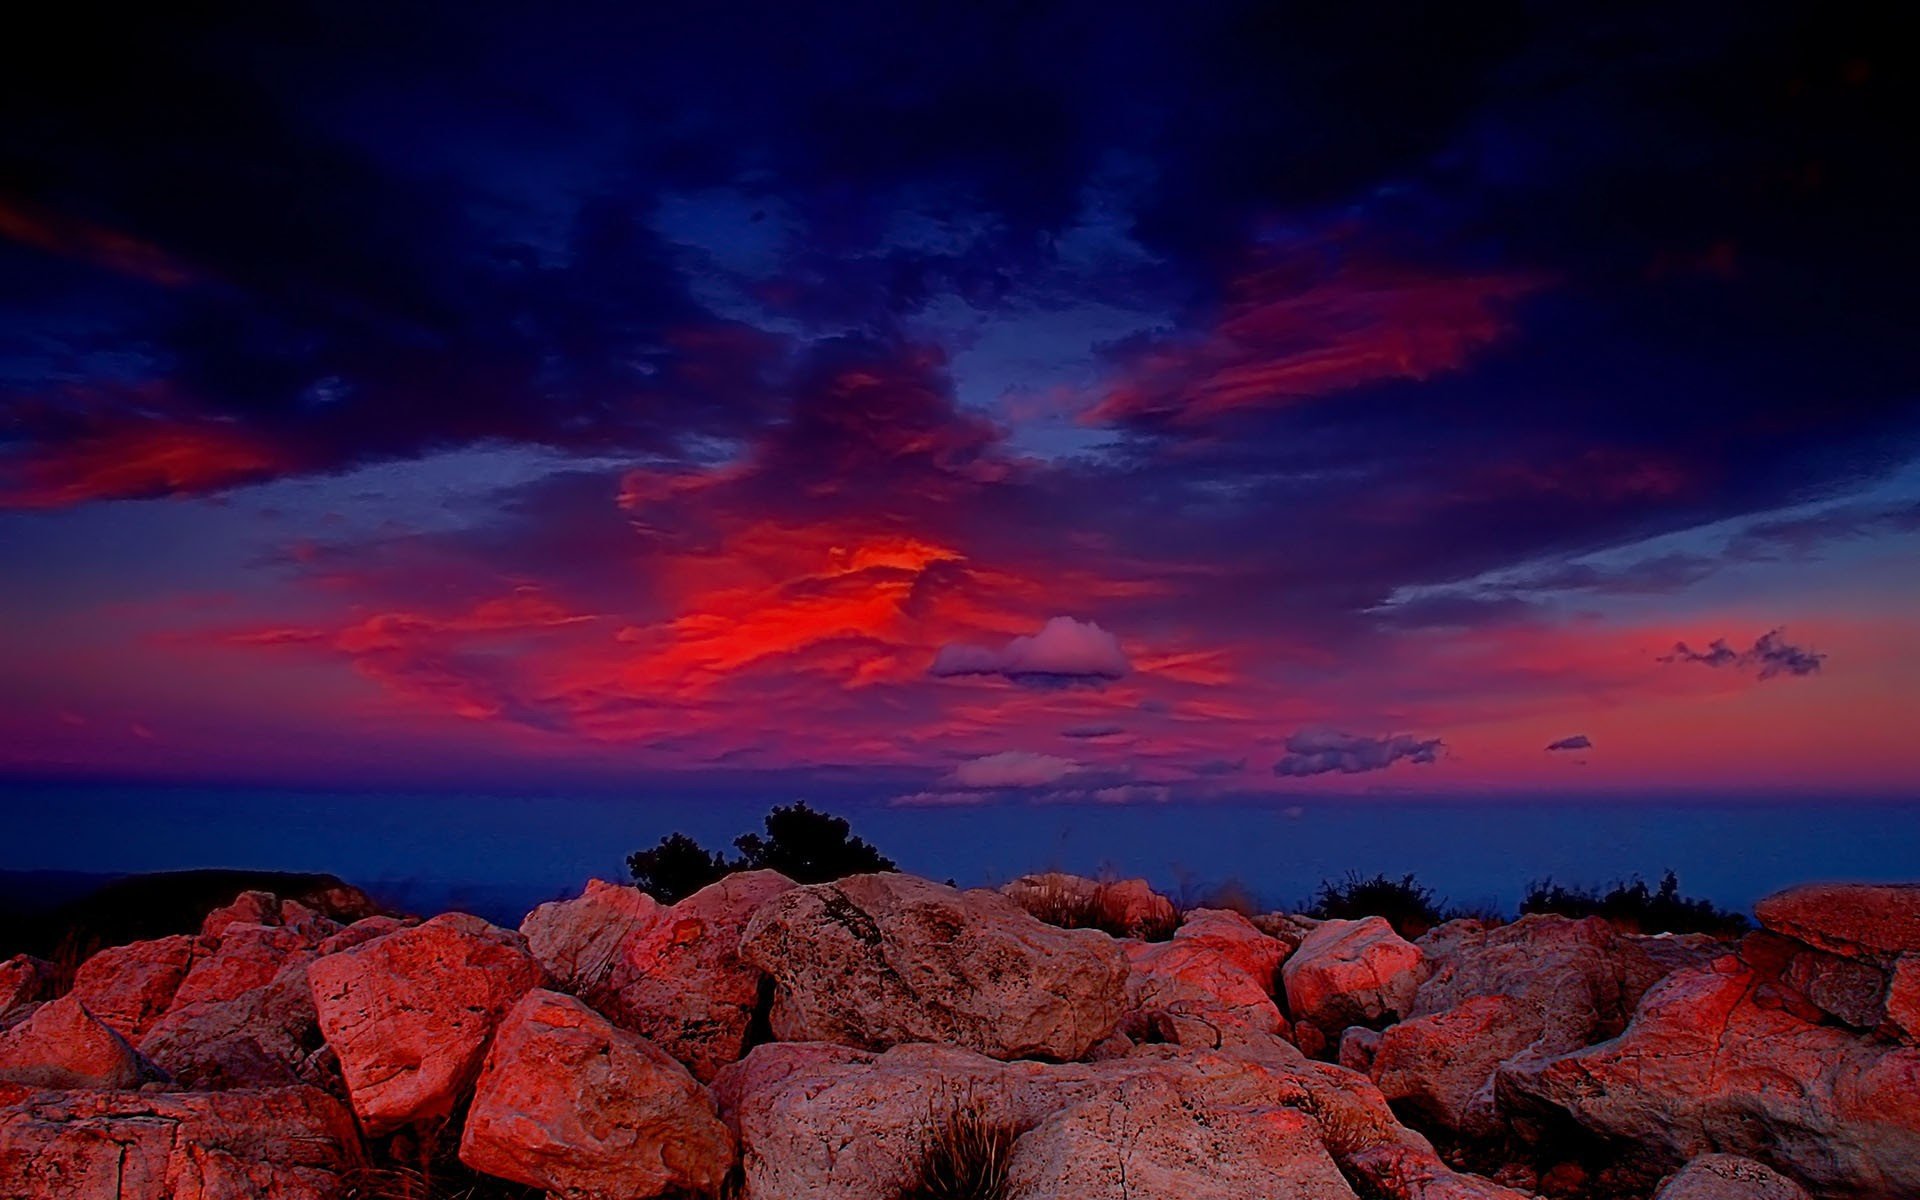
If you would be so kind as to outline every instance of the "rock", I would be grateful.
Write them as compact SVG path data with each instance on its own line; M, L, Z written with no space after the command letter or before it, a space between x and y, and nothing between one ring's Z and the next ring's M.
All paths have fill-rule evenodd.
M1097 881L1065 873L1050 872L1022 877L1003 886L999 891L1039 920L1064 928L1097 928L1114 935L1154 940L1165 938L1179 920L1172 901L1155 891L1143 880Z
M668 908L636 889L592 881L581 898L539 906L522 925L530 950L561 988L578 995L622 1027L643 1034L704 1080L740 1057L762 995L763 972L740 956L740 938L749 918L766 902L796 885L773 870L733 874Z
M1920 953L1920 884L1880 885L1830 884L1799 886L1767 897L1754 906L1761 926L1827 953L1888 966L1900 955Z
M77 970L71 992L99 1019L131 1041L137 1041L164 1012L197 959L207 952L197 937L178 935L103 949L86 960Z
M317 946L317 953L323 956L350 949L390 933L417 925L416 921L378 914L357 921L322 939Z
M14 1200L72 1200L95 1197L117 1200L339 1200L362 1160L352 1119L339 1102L315 1089L297 1088L245 1093L157 1093L9 1090L0 1086L0 1194Z
M1449 1196L1517 1200L1516 1194L1447 1169L1424 1139L1397 1124L1376 1089L1354 1073L1306 1060L1278 1038L1220 1053L1169 1046L1142 1046L1126 1057L1094 1063L1001 1062L948 1046L909 1044L878 1054L822 1043L765 1044L722 1072L713 1088L723 1114L740 1135L746 1200L894 1200L915 1165L932 1125L969 1102L1022 1132L1013 1150L1021 1200L1086 1194L1154 1198L1191 1195L1253 1197L1293 1195L1344 1196L1325 1169L1327 1157L1389 1200L1446 1200ZM1135 1167L1180 1190L1169 1193L1136 1188ZM1124 1160L1133 1191L1120 1193L1112 1176ZM1311 1119L1312 1139L1304 1138L1297 1117Z
M53 974L51 963L23 953L0 963L0 1017L26 1005L46 998L52 986Z
M228 999L212 998L172 1006L139 1043L141 1052L181 1083L200 1089L277 1086L300 1082L318 1083L328 1078L306 1069L305 1064L322 1046L307 970L311 954L295 955L267 982Z
M252 890L239 893L231 903L210 911L203 920L200 933L203 938L217 940L229 924L280 925L280 900L267 891Z
M740 953L778 982L770 1021L776 1037L792 1041L832 1041L872 1049L910 1042L936 1042L965 1047L998 1058L1078 1059L1113 1032L1122 1016L1127 963L1117 943L1098 931L1061 929L1042 923L996 892L956 890L899 873L861 875L788 891L763 906L747 926Z
M1796 1183L1760 1163L1733 1155L1709 1154L1694 1159L1684 1168L1665 1182L1654 1200L1808 1200L1807 1193Z
M1349 1070L1371 1077L1374 1062L1378 1052L1382 1036L1380 1032L1361 1026L1353 1026L1345 1030L1338 1044L1336 1059L1339 1065Z
M1263 933L1247 918L1235 912L1218 909L1194 909L1173 933L1173 941L1181 944L1206 947L1241 969L1269 996L1276 991L1280 966L1293 949L1287 943Z
M1885 1002L1885 1031L1889 1036L1909 1044L1920 1043L1920 955L1902 955L1897 961L1891 974Z
M1249 919L1256 929L1282 943L1289 954L1321 923L1319 919L1277 912L1255 915Z
M1644 991L1666 973L1666 967L1602 919L1535 914L1503 926L1487 927L1478 922L1448 922L1421 939L1429 973L1419 986L1408 1019L1383 1031L1371 1060L1371 1074L1389 1100L1405 1104L1438 1127L1475 1137L1492 1135L1501 1124L1493 1084L1497 1067L1522 1055L1553 1056L1609 1038L1623 1029Z
M1495 1073L1501 1064L1524 1053L1542 1034L1538 1018L1512 997L1495 995L1470 999L1442 1013L1408 1020L1379 1032L1366 1069L1386 1098L1406 1106L1432 1125L1475 1137L1493 1134L1500 1125L1494 1090Z
M124 1038L94 1017L72 994L40 1005L27 1019L0 1034L0 1082L44 1088L133 1088L158 1075Z
M1424 958L1421 950L1398 936L1384 918L1370 917L1359 920L1328 920L1312 931L1281 969L1290 1012L1298 1020L1312 1023L1324 1034L1332 1035L1352 1024L1373 1025L1408 1013L1422 977Z
M475 1170L578 1200L626 1200L676 1193L716 1194L734 1162L734 1138L717 1116L712 1099L680 1063L642 1037L617 1027L573 997L536 989L522 998L502 1021L478 1082L460 1146L460 1160Z
M312 943L295 930L282 927L233 922L225 926L211 953L200 952L168 1003L167 1013L184 1006L230 1001L271 981L294 955L313 956Z
M1502 1103L1525 1133L1538 1113L1552 1122L1565 1119L1667 1166L1713 1151L1745 1155L1796 1175L1819 1194L1883 1200L1920 1194L1920 1049L1889 1046L1838 1027L1811 1023L1782 1005L1762 1003L1768 980L1731 954L1706 967L1675 973L1648 991L1628 1028L1614 1039L1559 1057L1508 1064L1500 1069L1497 1086Z
M1121 1085L1117 1096L1097 1098L1062 1110L1019 1138L1009 1165L1007 1200L1051 1200L1068 1195L1079 1200L1245 1200L1249 1197L1283 1196L1293 1200L1353 1200L1354 1194L1322 1142L1314 1120L1288 1108L1228 1105L1192 1107L1184 1102L1175 1079L1145 1076Z
M527 952L519 935L465 914L444 914L416 927L401 930L312 962L308 974L319 1027L337 1056L354 1110L370 1137L413 1123L450 1117L461 1092L472 1082L497 1023L521 996L543 982L543 971Z
M1129 942L1125 948L1129 966L1123 1030L1133 1039L1217 1048L1247 1031L1269 1035L1283 1032L1287 1025L1267 990L1232 957L1201 941L1177 939L1158 943Z

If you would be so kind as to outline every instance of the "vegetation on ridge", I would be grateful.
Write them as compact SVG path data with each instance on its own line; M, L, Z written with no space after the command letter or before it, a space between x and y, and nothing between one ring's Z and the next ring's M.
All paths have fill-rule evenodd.
M672 904L729 874L745 870L774 869L802 884L826 882L853 874L897 870L896 864L863 839L854 836L846 819L814 810L802 801L788 806L775 806L764 820L765 836L752 832L735 839L737 858L707 850L691 837L677 832L662 838L654 848L629 854L627 865L634 883L663 903Z

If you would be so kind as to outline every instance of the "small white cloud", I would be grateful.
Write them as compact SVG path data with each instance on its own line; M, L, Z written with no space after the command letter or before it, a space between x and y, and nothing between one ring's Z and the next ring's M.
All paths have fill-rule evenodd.
M1080 771L1080 763L1050 755L1021 751L1005 751L962 763L953 773L952 781L962 787L979 789L1043 787L1057 782Z
M1059 687L1077 684L1099 684L1124 677L1132 669L1116 636L1096 624L1061 615L1048 620L1037 634L1016 637L1000 650L958 643L941 647L929 672L938 678L995 674L1028 687Z

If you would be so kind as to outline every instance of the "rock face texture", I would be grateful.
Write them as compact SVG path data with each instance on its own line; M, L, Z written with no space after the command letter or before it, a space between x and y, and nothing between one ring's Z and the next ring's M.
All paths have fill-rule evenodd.
M1708 1154L1695 1159L1664 1183L1654 1200L1808 1200L1807 1192L1797 1184L1762 1164L1732 1155Z
M0 1085L0 1195L21 1200L66 1200L99 1197L115 1200L339 1200L353 1171L363 1161L352 1119L340 1102L313 1088L295 1088L250 1092L160 1093L32 1091Z
M1771 895L1754 906L1760 925L1813 948L1845 958L1864 960L1887 966L1901 955L1920 953L1920 884L1886 885L1835 885L1806 885Z
M52 982L52 965L30 955L21 954L0 963L0 1019L17 1009L45 998Z
M1574 1051L1620 1033L1646 990L1669 969L1598 917L1581 920L1535 914L1490 930L1474 922L1445 925L1419 943L1427 955L1428 976L1419 986L1407 1020L1386 1028L1371 1046L1367 1069L1388 1099L1405 1104L1439 1127L1473 1136L1490 1136L1501 1124L1494 1092L1494 1073L1501 1064L1524 1055L1540 1058Z
M1097 931L1060 929L1040 922L1001 895L985 891L961 892L911 876L891 873L864 875L787 891L762 907L747 926L740 953L778 983L770 1022L776 1037L786 1041L826 1041L877 1049L908 1042L941 1042L1000 1058L1077 1059L1114 1031L1122 1015L1127 964L1117 942Z
M502 1022L478 1082L460 1146L461 1160L476 1170L580 1200L624 1200L672 1193L711 1194L720 1187L734 1160L733 1136L717 1117L711 1097L678 1062L640 1036L618 1028L576 998L537 989L524 996Z
M1170 941L1155 943L1128 942L1125 947L1129 966L1123 1029L1132 1039L1217 1048L1248 1033L1267 1035L1286 1032L1287 1025L1271 994L1285 946L1262 933L1236 914L1202 909L1191 915Z
M720 1074L714 1089L724 1116L740 1135L746 1200L891 1200L912 1173L932 1126L959 1105L971 1104L1022 1131L1014 1146L1010 1195L1026 1200L1063 1196L1134 1197L1352 1196L1349 1174L1395 1200L1514 1200L1518 1194L1445 1168L1426 1141L1395 1123L1377 1092L1353 1073L1308 1061L1278 1039L1227 1054L1155 1045L1100 1063L1001 1062L951 1047L906 1044L881 1055L828 1044L785 1043L763 1046Z
M158 1075L123 1037L96 1019L71 995L41 1005L25 1020L0 1034L0 1082L47 1088L133 1088Z
M778 872L758 871L733 874L668 908L636 889L593 881L578 899L541 905L521 925L531 952L561 988L581 997L620 1026L641 1033L706 1080L743 1054L748 1032L761 999L763 972L740 956L740 938L749 919L765 903L796 885Z
M1423 951L1398 936L1384 918L1370 917L1354 921L1326 920L1306 936L1281 969L1289 1010L1298 1021L1311 1023L1331 1039L1348 1025L1370 1025L1408 1013L1424 973Z
M354 948L320 958L307 969L319 1026L338 1060L355 1113L370 1135L410 1124L450 1117L461 1093L474 1078L497 1023L520 997L543 982L544 973L526 950L519 935L465 914L444 914L419 926L390 933Z
M1820 1194L1889 1200L1920 1194L1920 1050L1875 1042L1834 1026L1813 1023L1769 997L1770 980L1732 955L1703 968L1678 972L1648 991L1630 1025L1619 1037L1558 1058L1503 1066L1497 1085L1503 1103L1523 1122L1528 1112L1549 1113L1673 1164L1712 1151L1748 1155L1791 1173Z
M1119 936L1147 939L1164 938L1178 923L1177 911L1170 899L1152 890L1144 880L1097 881L1065 873L1052 872L1022 877L1003 886L1000 892L1040 920L1053 924L1099 928Z
M94 1015L128 1039L137 1041L171 1004L173 997L198 957L206 951L199 939L186 934L103 949L82 963L76 973L71 991Z

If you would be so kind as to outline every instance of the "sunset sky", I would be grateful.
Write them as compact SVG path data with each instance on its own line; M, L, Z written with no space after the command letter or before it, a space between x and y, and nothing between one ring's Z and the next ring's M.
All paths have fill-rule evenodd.
M1920 190L1904 40L1841 7L1716 4L1212 5L839 5L365 6L258 4L132 11L7 38L0 72L0 777L379 787L628 787L665 794L841 795L906 806L1171 803L1362 794L1920 794Z

